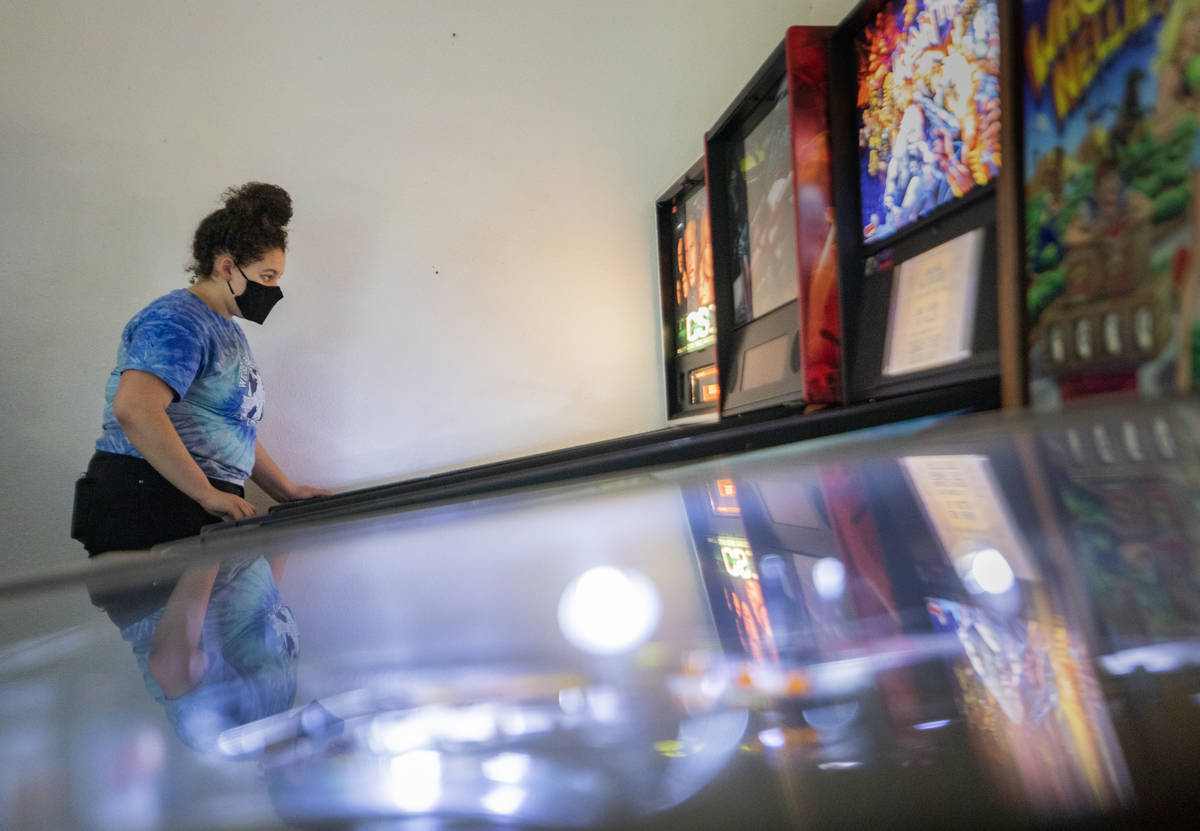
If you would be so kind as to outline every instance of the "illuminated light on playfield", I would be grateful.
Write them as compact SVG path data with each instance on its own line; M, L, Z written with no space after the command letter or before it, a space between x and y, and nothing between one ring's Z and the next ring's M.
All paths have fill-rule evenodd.
M503 784L515 785L523 780L528 773L531 763L531 758L527 754L507 752L489 758L482 763L482 771L489 780Z
M984 593L1001 596L1011 590L1015 584L1015 575L1006 558L996 549L990 548L976 552L968 557L964 582L969 591L975 594Z
M835 771L855 769L862 766L863 763L859 761L842 761L838 762L828 762L819 764L818 768L823 771Z
M563 592L558 607L558 620L561 632L571 644L583 651L594 654L618 654L632 650L646 641L658 626L662 612L661 598L653 582L636 570L602 566L587 570L570 583Z
M494 789L483 797L482 802L485 809L492 813L507 816L516 813L526 798L526 791L522 788L509 785L504 785Z
M915 730L924 732L941 729L947 726L952 722L948 719L943 719L941 720L937 720L918 723L913 726Z
M770 728L759 732L758 737L761 744L765 747L776 749L783 747L785 743L785 737L781 728Z
M441 798L441 781L442 767L440 754L434 751L422 750L409 752L393 758L390 766L389 793L396 806L404 811L416 813L431 810Z
M845 568L838 558L828 557L820 560L814 565L812 576L816 590L823 599L830 602L838 600L842 597L845 591Z

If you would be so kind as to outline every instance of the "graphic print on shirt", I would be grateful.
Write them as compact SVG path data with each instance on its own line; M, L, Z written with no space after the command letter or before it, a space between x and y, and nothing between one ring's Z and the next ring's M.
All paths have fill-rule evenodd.
M242 353L240 357L237 387L243 392L242 403L239 414L241 420L257 422L262 420L265 397L257 367L247 353Z

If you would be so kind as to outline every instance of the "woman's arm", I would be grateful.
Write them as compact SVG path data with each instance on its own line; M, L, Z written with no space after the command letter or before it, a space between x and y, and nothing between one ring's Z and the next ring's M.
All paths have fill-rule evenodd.
M166 408L174 400L174 393L164 381L151 373L139 370L127 370L122 373L113 403L113 413L127 438L149 463L173 485L213 514L227 520L244 518L255 515L254 507L236 495L223 492L213 487L186 448L167 415Z
M190 692L199 682L207 669L208 658L198 646L212 588L219 569L219 562L184 571L168 600L153 636L147 662L148 670L168 699L176 699Z
M255 462L250 478L271 498L281 502L293 501L315 497L332 495L332 491L304 485L295 485L273 459L260 442L256 441L255 448Z

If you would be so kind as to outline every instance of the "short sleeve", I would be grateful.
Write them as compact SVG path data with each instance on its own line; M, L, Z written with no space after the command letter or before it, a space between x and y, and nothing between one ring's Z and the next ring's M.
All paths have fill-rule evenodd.
M138 370L153 374L165 382L174 392L178 400L183 397L195 378L203 360L204 348L200 333L165 310L152 310L131 322L125 334L125 358L117 367L117 371Z

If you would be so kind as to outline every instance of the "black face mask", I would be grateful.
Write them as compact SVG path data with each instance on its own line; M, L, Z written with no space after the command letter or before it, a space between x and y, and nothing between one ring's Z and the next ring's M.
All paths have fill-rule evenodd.
M266 286L260 283L248 279L242 269L234 264L247 282L246 288L241 295L234 295L236 305L244 318L261 325L275 304L284 296L279 287ZM227 283L232 294L232 285Z

